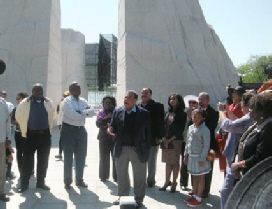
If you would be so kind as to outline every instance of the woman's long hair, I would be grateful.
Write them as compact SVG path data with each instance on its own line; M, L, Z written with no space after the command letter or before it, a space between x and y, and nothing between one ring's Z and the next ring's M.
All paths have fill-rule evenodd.
M176 93L171 93L168 99L169 111L170 112L176 111L174 112L184 111L185 107L185 104L183 98L180 94ZM170 101L171 97L175 97L177 100L177 106L175 110L173 108L170 103Z

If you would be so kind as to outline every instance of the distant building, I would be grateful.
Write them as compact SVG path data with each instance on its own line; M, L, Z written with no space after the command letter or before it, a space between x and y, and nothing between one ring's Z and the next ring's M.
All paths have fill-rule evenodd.
M89 90L96 90L103 91L109 87L116 86L117 78L117 39L114 35L110 34L111 35L100 35L100 39L98 44L96 43L90 44L86 44L86 79Z
M85 47L86 66L86 80L89 90L94 90L98 89L98 55L99 45L98 43L94 43L92 44L86 44Z

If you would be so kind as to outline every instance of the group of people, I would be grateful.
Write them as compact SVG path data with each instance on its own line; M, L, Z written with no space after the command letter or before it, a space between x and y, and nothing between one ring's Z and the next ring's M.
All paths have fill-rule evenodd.
M109 178L110 158L113 162L113 180L117 181L119 198L113 204L119 204L121 196L128 196L130 184L127 165L131 162L134 180L134 194L137 205L141 207L145 194L145 186L152 187L156 184L156 164L158 149L162 148L162 162L166 163L165 172L165 184L158 190L166 191L169 186L171 194L176 191L178 176L180 172L180 189L188 191L190 196L184 201L188 206L193 207L202 205L202 198L207 198L210 192L215 157L219 157L220 167L224 174L224 182L220 192L221 198L221 208L224 209L228 198L236 183L245 175L248 170L271 155L272 142L268 139L272 134L272 93L266 93L258 94L246 91L239 86L231 90L230 97L223 103L218 103L217 110L211 107L209 94L203 92L197 96L187 96L185 105L184 99L180 94L174 93L169 96L167 111L164 111L164 105L152 100L152 91L149 87L141 90L141 101L137 103L138 97L136 91L128 91L125 97L123 107L115 109L116 103L114 97L108 96L103 99L103 107L98 113L96 123L99 130L98 134L100 155L99 175L102 182ZM192 183L192 191L187 188L189 175L191 175Z
M218 103L217 110L211 107L209 93L202 92L197 96L188 96L184 98L179 93L171 93L168 99L168 107L152 99L152 89L143 87L138 103L138 94L132 90L126 92L123 106L117 109L115 97L105 96L102 102L103 108L97 112L96 125L99 129L97 138L99 142L99 178L103 183L110 178L110 165L112 160L112 176L118 187L118 198L113 204L120 205L120 197L130 195L129 162L132 166L134 187L134 196L137 207L141 207L144 201L146 186L153 188L156 183L156 169L158 150L162 150L161 160L165 165L165 180L164 185L158 189L164 193L170 186L170 193L175 193L179 181L181 190L187 190L190 196L184 201L192 208L203 204L202 198L208 197L211 186L215 154L220 160L220 168L224 173L224 183L220 192L221 198L221 208L224 209L229 196L235 185L247 172L259 162L272 155L272 142L270 138L272 130L272 93L255 94L247 92L240 85L234 89L227 89L231 94L225 103ZM45 190L51 189L45 182L51 145L51 134L56 111L53 102L48 98L44 96L42 84L35 84L32 89L32 94L20 93L16 96L17 106L11 108L5 100L5 92L1 94L0 105L1 118L0 119L0 200L8 202L9 198L4 192L5 178L11 175L11 160L6 157L6 148L12 153L10 142L10 120L15 129L16 157L20 174L20 184L19 193L25 192L29 187L29 180L34 171L34 156L37 151L36 187ZM68 190L72 189L73 176L72 172L73 156L75 160L75 184L80 187L88 187L83 178L87 148L87 132L85 126L86 118L94 116L94 111L84 98L80 97L81 91L80 85L74 81L69 87L69 91L63 94L64 98L59 106L58 111L61 116L59 120L60 134L60 151L57 158L62 158L62 151L64 156L64 187ZM188 189L188 178L191 174L192 191Z
M10 147L11 127L11 122L15 127L16 156L18 167L20 174L20 187L17 193L24 193L29 187L29 181L31 176L34 172L34 156L37 151L36 187L45 190L50 190L50 188L45 182L51 145L51 139L52 129L55 117L55 108L53 102L48 98L44 96L43 85L38 83L33 86L31 95L29 96L25 93L19 93L16 98L17 104L15 108L11 109L2 93L0 96L0 111L1 115L0 132L0 184L0 200L5 201L9 201L9 197L4 192L6 177L11 177L11 161L5 162L6 156L5 148ZM64 153L64 183L66 189L70 189L72 181L72 172L73 156L75 157L76 177L76 185L82 187L88 187L83 179L83 175L87 150L87 132L85 128L85 118L94 116L94 110L90 108L86 100L80 97L81 92L80 85L74 81L69 87L69 96L63 100L61 107L62 112L61 137L61 143ZM6 173L6 167L8 168Z

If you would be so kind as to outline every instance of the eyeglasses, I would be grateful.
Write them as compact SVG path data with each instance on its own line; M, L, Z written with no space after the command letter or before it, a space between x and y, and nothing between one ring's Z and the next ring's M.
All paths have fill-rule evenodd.
M197 104L197 102L195 101L189 101L189 104Z

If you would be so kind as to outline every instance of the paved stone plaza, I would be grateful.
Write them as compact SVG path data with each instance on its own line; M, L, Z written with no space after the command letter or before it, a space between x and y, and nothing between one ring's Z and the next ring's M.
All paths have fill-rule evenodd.
M88 155L86 161L86 165L84 178L89 187L85 189L78 188L74 183L72 184L73 188L68 192L64 189L63 176L63 162L55 159L55 156L58 152L59 131L55 128L53 132L52 142L52 146L49 163L49 168L47 174L46 183L51 187L51 191L45 191L35 188L35 177L31 178L30 188L23 194L16 193L18 185L18 179L19 175L16 160L14 160L13 169L16 175L16 179L7 183L6 189L11 199L7 204L0 202L0 209L77 209L119 208L119 206L113 206L112 203L117 197L117 185L114 183L112 177L108 182L104 183L99 180L98 172L99 168L99 156L98 141L96 138L98 131L95 125L95 119L88 119L86 126L89 134L88 149ZM187 197L187 192L181 192L178 186L176 194L171 194L169 191L161 192L157 189L164 184L164 165L161 161L161 153L159 153L158 158L157 181L157 186L153 188L146 188L146 197L144 201L144 208L152 209L153 208L159 209L172 208L188 208L186 204L182 201ZM216 161L213 177L213 182L210 197L204 200L205 205L197 208L220 208L219 191L223 181L223 173L220 173L218 167L218 161Z

